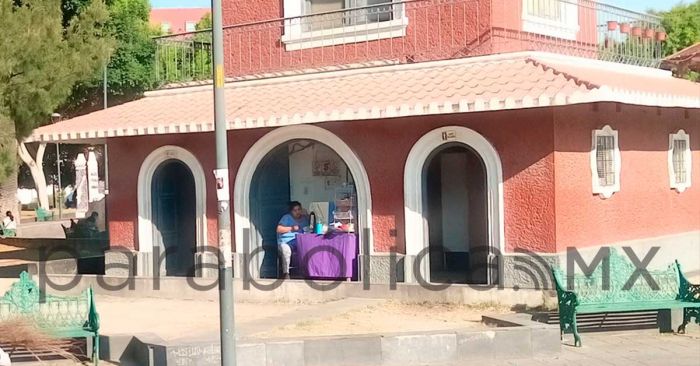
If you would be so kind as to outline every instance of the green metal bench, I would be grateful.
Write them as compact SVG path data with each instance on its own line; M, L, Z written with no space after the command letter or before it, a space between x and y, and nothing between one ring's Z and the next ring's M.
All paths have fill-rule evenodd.
M609 287L604 290L602 264L598 266L589 276L577 273L571 278L566 277L558 267L552 269L558 300L558 310L561 334L573 333L576 346L581 347L581 339L577 327L577 314L609 313L677 309L683 309L683 322L678 331L682 333L692 317L700 325L700 286L691 284L682 273L680 265L677 261L664 270L648 271L658 286L658 289L653 289L642 276L637 277L636 281L629 290L623 288L637 268L624 256L611 249L609 257ZM573 288L567 289L567 279L572 280Z
M92 287L87 289L77 296L69 297L63 297L48 295L41 299L40 291L35 281L32 280L27 272L21 272L19 281L12 284L10 289L0 299L0 321L5 321L17 319L27 321L35 325L48 335L58 338L92 338L92 346L91 355L94 365L98 365L99 353L99 315L96 310Z
M53 211L47 210L41 207L37 207L35 210L36 220L36 222L53 220L54 215Z

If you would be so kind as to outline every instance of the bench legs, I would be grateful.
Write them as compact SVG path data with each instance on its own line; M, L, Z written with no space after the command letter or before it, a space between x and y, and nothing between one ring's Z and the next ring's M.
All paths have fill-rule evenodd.
M574 338L574 345L577 347L581 347L582 345L581 337L580 337L575 320L574 321L570 326L571 332L573 334ZM565 330L561 327L560 327L561 332L560 339L563 340L563 334L566 334Z
M574 338L576 347L581 347L581 338L578 332L577 326L576 315L576 311L574 307L568 306L562 306L561 303L559 309L560 331L563 340L563 334L568 333L573 333Z
M684 334L685 332L686 325L690 323L693 317L695 318L695 322L699 324L700 324L700 308L684 308L683 311L683 320L682 324L678 327L678 333Z
M581 347L582 345L581 338L578 332L576 319L576 315L574 312L573 319L572 331L573 333L575 342L574 343L575 346L577 347Z
M99 334L97 334L93 337L92 348L92 360L95 366L97 366L99 362L99 352L100 346L99 348L100 343L100 339Z

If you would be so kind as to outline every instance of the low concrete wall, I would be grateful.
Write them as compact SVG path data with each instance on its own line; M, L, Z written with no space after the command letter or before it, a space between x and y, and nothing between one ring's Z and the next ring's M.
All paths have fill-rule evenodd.
M546 325L525 320L523 324L517 320L507 327L496 327L486 330L464 330L421 333L387 334L372 334L352 336L324 337L314 337L294 339L241 339L237 341L237 365L242 366L326 366L361 365L365 366L420 365L442 364L452 362L473 362L478 360L487 363L491 360L517 358L521 359L557 354L561 350L558 326ZM163 341L152 335L130 337L117 335L103 337L101 355L103 359L119 362L123 365L157 366L172 365L196 365L203 366L220 364L220 348L217 340L182 340L171 342Z

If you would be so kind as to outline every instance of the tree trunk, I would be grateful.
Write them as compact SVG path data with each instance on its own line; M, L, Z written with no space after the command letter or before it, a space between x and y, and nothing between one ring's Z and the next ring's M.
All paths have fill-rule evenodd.
M15 218L15 220L19 225L20 219L19 203L17 197L17 190L18 186L17 181L17 170L15 169L14 173L9 176L0 183L0 207L1 213L0 217L4 218L6 211L11 211Z
M40 143L37 150L36 158L33 158L23 142L18 144L18 155L29 168L34 181L37 192L39 202L39 206L47 210L49 209L48 193L46 187L46 180L43 168L43 159L46 146L46 143Z

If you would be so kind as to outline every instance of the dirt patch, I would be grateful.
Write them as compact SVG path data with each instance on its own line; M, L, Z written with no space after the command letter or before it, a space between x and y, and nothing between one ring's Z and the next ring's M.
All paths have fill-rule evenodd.
M472 306L445 304L415 303L404 303L392 301L386 301L377 305L373 305L338 315L324 318L305 320L293 324L280 327L270 331L254 334L258 338L277 338L315 336L351 335L374 333L388 333L434 331L464 329L475 329L488 328L480 322L482 314L489 313L507 313L512 312L505 308L494 306Z
M96 300L98 312L101 316L101 334L123 334L154 333L165 339L219 334L219 310L218 303L214 301L190 300L173 300L153 298L126 298L98 295ZM291 314L304 305L273 303L235 303L235 316L237 324L242 324L258 321L272 315Z

